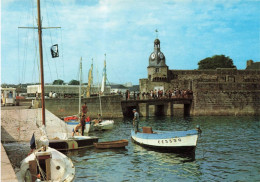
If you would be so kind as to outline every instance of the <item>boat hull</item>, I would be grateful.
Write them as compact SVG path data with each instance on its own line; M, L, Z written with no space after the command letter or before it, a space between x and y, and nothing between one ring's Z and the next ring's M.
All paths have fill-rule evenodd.
M67 126L67 130L70 132L72 132L75 127L75 126L79 124L80 123L76 121L72 121L70 122L66 122ZM90 122L86 122L85 129L84 130L84 134L85 134L89 133L90 129Z
M73 180L75 176L75 168L71 160L67 156L56 150L50 147L49 146L45 152L42 151L42 149L38 149L31 154L27 157L21 162L20 172L21 180L24 181L31 179L33 181L35 181L36 177L36 175L40 173L38 170L36 157L38 161L43 160L47 160L44 162L49 164L46 167L46 173L47 179L48 177L50 181L64 181L68 182L73 181Z
M128 140L118 140L116 141L104 142L94 143L94 146L99 149L103 149L114 148L126 148L124 147L128 145Z
M114 123L114 121L112 120L103 120L102 122L95 125L93 125L93 130L95 131L99 130L97 131L104 130L109 130L113 129Z
M134 130L132 130L131 133L131 137L133 142L145 147L160 151L178 153L194 153L196 148L198 136L198 132L195 130L193 130L178 132L150 133L143 133L137 132L136 134Z
M90 147L94 145L94 143L98 142L99 137L82 136L76 136L72 137L67 140L49 140L49 146L55 149L60 151L75 150L79 149L84 148Z

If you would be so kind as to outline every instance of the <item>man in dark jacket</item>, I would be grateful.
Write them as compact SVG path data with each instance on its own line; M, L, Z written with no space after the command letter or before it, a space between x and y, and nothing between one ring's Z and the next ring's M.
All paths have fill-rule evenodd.
M85 122L85 114L82 114L82 116L80 120L81 125L82 129L81 132L82 136L84 136Z

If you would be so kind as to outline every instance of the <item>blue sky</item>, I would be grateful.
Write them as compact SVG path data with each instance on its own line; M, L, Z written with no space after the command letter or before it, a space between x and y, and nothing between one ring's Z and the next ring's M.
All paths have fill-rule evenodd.
M166 64L172 69L194 70L198 68L197 63L202 59L218 54L223 54L231 58L238 69L245 69L247 60L260 61L260 0L214 0L210 1L196 0L80 0L41 0L43 27L58 26L62 29L53 29L43 30L44 62L45 82L51 83L56 79L61 79L67 82L73 79L78 79L80 56L83 60L83 81L87 82L87 74L93 57L95 82L100 82L105 52L107 56L107 77L110 82L122 83L131 82L138 85L140 78L147 78L147 69L149 56L153 49L153 42L156 37L155 29L159 30L158 37L161 42L161 50L166 58ZM19 26L36 26L36 0L1 0L1 83L24 83L39 82L38 38L36 30L28 29L18 29ZM59 44L60 57L52 60L49 49L52 44Z

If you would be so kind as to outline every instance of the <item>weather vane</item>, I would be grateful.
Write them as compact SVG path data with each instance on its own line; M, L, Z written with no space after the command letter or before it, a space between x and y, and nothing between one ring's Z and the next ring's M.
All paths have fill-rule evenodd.
M157 29L155 30L156 34L156 38L158 39L158 30Z

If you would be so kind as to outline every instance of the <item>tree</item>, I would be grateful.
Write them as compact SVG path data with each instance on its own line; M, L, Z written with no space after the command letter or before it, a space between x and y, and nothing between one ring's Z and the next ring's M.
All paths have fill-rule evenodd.
M64 81L59 79L58 80L54 80L53 85L63 85Z
M233 60L228 57L227 57L223 55L215 55L211 57L208 57L200 61L199 60L198 66L199 64L199 70L204 69L208 69L225 68L235 68L237 67L233 64Z
M79 81L75 80L71 80L69 83L69 85L79 85L81 83Z

